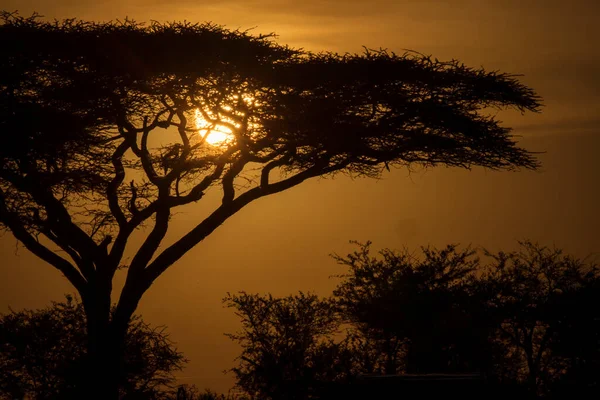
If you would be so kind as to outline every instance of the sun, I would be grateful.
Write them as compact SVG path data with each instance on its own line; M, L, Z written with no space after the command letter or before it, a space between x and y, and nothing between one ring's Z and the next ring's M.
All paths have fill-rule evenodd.
M195 110L195 123L200 135L205 141L207 143L213 146L218 146L226 144L232 141L234 137L233 132L231 129L225 126L209 122L206 119L198 109Z
M222 104L214 110L207 110L201 111L198 107L195 111L195 124L201 139L210 145L215 146L230 145L234 141L236 134L243 130L245 134L255 130L258 125L252 118L248 118L248 110L260 104L259 100L248 94L247 93L229 95L225 100L225 104Z

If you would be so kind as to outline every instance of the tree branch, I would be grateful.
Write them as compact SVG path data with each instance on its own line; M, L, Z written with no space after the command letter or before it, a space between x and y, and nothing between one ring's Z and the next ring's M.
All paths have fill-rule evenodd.
M144 291L170 266L182 257L189 250L205 238L230 217L242 208L251 202L261 197L281 192L299 184L309 178L314 177L319 175L324 167L324 162L314 165L314 166L291 177L265 187L256 187L242 194L237 198L228 203L224 203L202 222L181 238L176 242L166 249L146 268L144 278Z
M225 174L222 180L223 194L222 200L222 204L226 204L231 202L235 197L234 180L244 168L248 161L243 155L238 160L233 163Z
M159 186L161 181L158 176L153 166L150 154L148 150L147 142L149 134L151 130L148 126L148 118L144 117L142 132L141 147L140 151L138 155L140 159L145 172L149 180L156 185Z
M84 258L86 256L93 260L104 255L98 253L98 247L95 243L80 227L73 223L70 214L63 204L57 199L54 196L48 188L42 186L43 180L39 178L35 172L29 171L24 171L28 173L26 178L21 178L13 174L4 173L4 178L8 180L19 190L30 194L38 205L44 207L47 213L48 217L46 221L48 225L56 235L64 236L61 240L65 240L73 244L73 248Z
M168 229L168 225L170 214L170 207L166 204L164 204L167 200L162 200L156 213L156 219L154 227L142 245L136 253L129 267L128 278L130 274L134 275L144 269L158 248Z
M49 239L67 253L75 263L80 271L87 281L89 281L93 279L95 272L93 265L90 261L83 258L67 243L58 236L54 234L51 230L47 229L43 229L41 232Z
M289 161L291 157L296 154L296 150L294 147L293 150L276 160L271 161L262 168L260 182L260 186L266 188L269 184L270 172L274 169L280 166L284 165ZM274 157L277 157L277 152L274 152Z
M30 251L41 259L47 262L60 271L78 291L81 294L85 293L87 283L85 279L70 262L59 256L38 242L25 228L21 223L18 217L8 210L6 205L4 192L0 189L0 221L7 225L15 237Z
M129 147L127 141L123 141L117 148L112 156L112 163L116 174L109 184L107 190L107 196L110 210L118 224L120 229L123 229L127 221L125 216L119 205L118 194L118 189L122 183L125 177L125 170L123 164L122 158L124 154Z

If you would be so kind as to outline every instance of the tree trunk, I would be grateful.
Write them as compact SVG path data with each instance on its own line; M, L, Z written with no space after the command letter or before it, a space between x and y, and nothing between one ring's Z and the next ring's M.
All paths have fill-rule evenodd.
M88 339L86 367L77 389L78 395L82 398L97 400L119 400L119 389L124 373L123 365L124 347L126 326L122 330L122 324L116 324L111 319L111 309L110 288L105 286L104 290L97 290L92 295L83 299L87 320L87 335Z
M538 386L537 382L538 370L538 366L535 362L533 352L533 344L531 339L526 337L525 342L525 349L527 361L528 371L527 382L527 386L530 393L531 398L537 398L537 390Z
M88 357L88 379L83 380L85 386L83 389L86 398L97 400L103 399L110 400L115 400L119 399L119 386L121 374L120 371L121 358L118 349L119 345L111 333L110 325L107 329L97 331L98 335L90 335L89 339L90 343Z

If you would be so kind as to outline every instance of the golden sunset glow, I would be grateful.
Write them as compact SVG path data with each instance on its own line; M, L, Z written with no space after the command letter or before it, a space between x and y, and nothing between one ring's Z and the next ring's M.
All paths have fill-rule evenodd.
M228 293L272 294L274 299L302 292L328 299L349 270L335 258L358 250L350 241L373 242L373 256L386 247L419 258L421 246L444 249L448 244L510 253L519 251L517 240L529 240L596 263L600 262L600 156L600 52L594 38L600 38L600 1L416 1L230 0L226 1L154 0L3 0L0 8L25 19L5 29L0 92L0 132L5 138L0 147L0 317L12 311L43 309L70 296L81 298L61 267L71 264L95 312L119 301L125 285L133 292L152 284L134 312L153 327L165 327L175 347L190 362L174 373L173 397L180 387L198 387L194 399L208 389L232 399L243 398L233 369L239 365L242 347L224 334L240 333L244 324L222 300ZM567 342L553 332L545 345L561 344L556 359L548 349L530 380L516 381L531 359L506 346L510 339L484 336L508 326L470 326L476 315L493 324L506 319L483 312L488 307L500 308L490 289L500 283L483 283L491 292L466 294L474 308L459 309L451 298L461 287L452 282L452 292L431 291L448 300L446 309L417 314L416 304L434 304L416 298L406 310L433 333L419 338L415 360L436 362L425 369L399 365L387 381L402 392L420 378L399 376L408 371L455 371L465 383L471 367L503 361L517 367L495 367L489 380L497 392L548 390L559 389L568 398L588 398L566 393L576 386L572 377L557 379L571 364L587 374L598 365L584 362L583 353L566 354ZM344 370L336 349L365 365L346 370L353 373L380 366L407 354L411 341L386 340L385 345L399 344L397 353L353 355L349 349L379 349L379 341L345 341L348 325L307 350L324 350L334 368L309 375L322 380ZM542 165L538 171L518 168L508 173L478 166L477 161L500 159L505 152L481 145L476 132L492 124L491 117L511 130L512 148L533 152ZM544 305L543 321L532 323L533 340L542 343L547 320L567 328L566 318L582 316L569 338L581 339L576 348L600 336L591 329L593 304L571 314L556 306L564 314L550 320L552 307ZM506 73L543 97L541 113L484 106L495 102L511 104L517 93L495 94L497 76ZM25 368L12 377L0 361L0 373L22 388L70 388L71 382L55 383L46 369L35 369L44 385L25 383ZM100 375L124 348L118 347L87 372L87 357L64 371L69 379ZM451 85L460 73L437 71L437 60L498 73L489 80L484 73ZM291 369L272 372L292 388L307 381ZM384 160L401 149L408 163L368 165L376 154ZM35 21L59 22L76 17L64 37L57 24L34 32ZM147 388L133 382L151 369L119 378L140 397ZM479 109L454 114L450 111L489 91ZM444 166L447 154L471 154L469 163ZM430 57L420 69L392 57ZM120 363L119 374L143 361L133 340L134 362ZM179 258L161 254L175 244L190 250ZM63 352L56 346L46 353L20 358L34 361ZM445 332L456 315L465 335ZM0 359L19 352L1 341ZM205 232L207 237L191 248L191 232ZM410 162L432 154L427 169ZM314 384L337 394L337 382ZM430 351L425 339L439 339L437 352ZM473 349L476 360L464 359L462 349ZM71 354L79 357L95 346L84 346ZM500 138L503 131L493 129L485 137ZM138 22L149 30L134 37ZM566 298L581 299L574 286ZM156 251L137 252L159 241ZM20 221L15 235L6 224ZM495 353L479 353L478 342ZM482 365L472 376L488 376ZM313 396L313 386L296 395ZM452 97L452 108L437 100ZM32 334L35 344L51 343ZM500 274L500 268L492 268L484 274ZM0 383L0 400L8 386ZM448 319L434 325L435 315ZM72 359L51 366L70 366ZM96 325L104 330L107 316ZM430 291L421 283L417 293ZM93 285L96 274L104 284ZM482 265L493 259L482 255ZM132 308L120 307L119 316Z
M218 146L226 144L232 141L234 137L232 129L227 126L208 121L197 108L195 115L195 123L201 137L209 144L213 146Z
M195 124L201 138L210 145L215 146L227 145L232 142L235 137L234 130L238 130L242 129L241 121L243 120L249 107L256 104L256 100L251 96L247 94L239 95L235 94L226 99L234 104L243 104L242 111L230 105L221 105L219 112L206 111L202 112L199 108L195 110ZM256 124L250 121L246 120L244 130L251 130L255 128Z

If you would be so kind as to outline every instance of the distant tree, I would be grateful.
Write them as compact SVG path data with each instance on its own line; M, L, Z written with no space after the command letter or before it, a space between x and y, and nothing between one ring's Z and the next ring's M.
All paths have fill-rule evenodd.
M476 371L483 368L482 353L486 340L482 311L474 300L473 286L474 274L480 263L471 249L460 250L453 244L441 250L423 248L422 258L406 251L400 252L384 249L376 257L370 254L370 242L359 244L359 249L345 257L333 256L339 263L349 268L349 273L338 276L343 279L334 291L334 295L347 321L355 326L365 345L368 363L364 367L371 372L394 374L401 372L415 373Z
M85 368L86 347L85 314L81 303L69 296L66 302L56 302L45 309L14 311L0 316L0 399L78 399L85 398L85 388L81 387L84 374L89 373ZM175 382L174 372L181 370L186 361L181 353L177 351L163 328L154 328L143 322L139 316L134 316L128 328L125 344L124 368L125 374L120 385L120 399L163 399L173 387Z
M516 252L489 254L494 259L481 281L488 292L487 314L496 321L497 330L492 338L504 352L503 357L495 362L498 374L521 382L527 386L531 396L547 394L567 373L574 382L590 371L599 372L600 348L600 315L596 305L600 299L599 272L597 266L565 254L559 249L552 249L528 241L520 242L520 249ZM582 389L591 385L599 386L597 376L591 380L589 376L575 385Z
M319 398L319 382L349 382L359 374L433 373L480 372L487 376L488 388L496 398L538 396L560 399L570 395L579 398L596 398L600 391L600 310L600 271L596 265L530 242L521 242L519 251L493 253L483 251L490 262L482 264L475 251L450 245L442 249L422 248L422 254L384 250L372 257L369 241L347 257L333 256L339 263L349 268L330 299L319 299L315 296L302 294L283 298L244 294L229 296L224 300L242 318L242 332L229 336L243 346L239 366L233 369L240 388L259 399ZM335 344L330 338L333 331L351 326L343 340Z
M556 332L552 346L552 351L554 356L561 359L566 367L559 379L552 383L549 389L551 397L558 399L570 397L577 398L600 398L600 310L597 305L600 304L600 280L597 271L594 276L587 275L580 287L564 294L555 306L560 317L556 326Z
M332 338L339 326L337 311L330 300L320 299L315 295L300 293L296 295L279 298L270 296L242 293L235 295L228 295L224 300L225 304L235 310L236 315L240 317L242 325L241 331L226 335L243 347L238 366L231 369L236 377L236 385L252 397L259 399L308 399L317 397L324 383L347 380L352 374L352 351L347 347L345 342L335 343Z
M502 170L538 167L531 153L518 147L509 130L487 113L492 108L511 108L523 111L539 111L540 98L512 75L469 68L456 61L443 62L411 51L401 55L381 50L356 54L312 53L276 44L272 35L256 36L210 24L173 23L141 25L132 21L101 23L68 20L55 22L3 12L0 16L0 159L0 224L27 249L62 273L80 294L87 317L90 398L117 399L126 329L139 302L154 280L235 213L256 199L283 191L314 177L344 173L356 176L378 177L388 167L478 166ZM175 209L203 200L220 198L211 213L191 230L168 245L163 243ZM113 278L120 267L128 271L114 314L110 312ZM147 225L141 245L125 260L125 249L133 233Z

